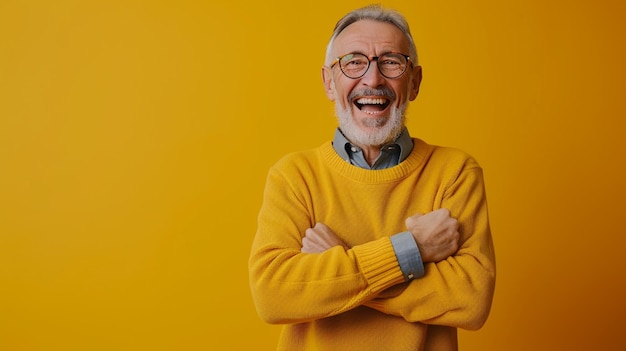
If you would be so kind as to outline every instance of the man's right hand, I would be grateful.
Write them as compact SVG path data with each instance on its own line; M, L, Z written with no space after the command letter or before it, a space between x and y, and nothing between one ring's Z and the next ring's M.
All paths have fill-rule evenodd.
M305 235L302 240L302 245L301 252L306 253L321 253L335 246L341 246L346 250L350 249L339 237L335 232L323 223L319 222L312 228L310 228L305 231Z
M459 226L457 220L451 217L448 209L439 209L424 215L418 214L409 217L406 221L407 229L411 232L418 245L423 262L438 262L456 253L459 247L460 233L457 231Z

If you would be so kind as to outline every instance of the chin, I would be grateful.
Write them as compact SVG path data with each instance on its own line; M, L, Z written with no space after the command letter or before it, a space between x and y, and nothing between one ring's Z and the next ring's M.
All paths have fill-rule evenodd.
M350 109L343 109L336 103L336 112L339 124L339 128L349 141L361 147L368 146L374 146L378 147L393 141L400 135L403 129L405 120L404 113L406 104L399 108L392 108L388 116L374 117L373 116L360 119L361 124L357 124Z

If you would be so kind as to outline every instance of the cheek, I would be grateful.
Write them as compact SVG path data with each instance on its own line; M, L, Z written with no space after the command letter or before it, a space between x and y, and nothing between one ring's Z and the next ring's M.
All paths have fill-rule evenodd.
M411 88L409 82L407 81L397 85L393 87L393 88L397 95L396 100L396 104L398 107L406 102L411 93Z
M345 108L349 107L350 103L348 100L348 97L354 86L354 84L349 85L340 83L334 85L335 101L335 103L340 103L340 106L345 109Z

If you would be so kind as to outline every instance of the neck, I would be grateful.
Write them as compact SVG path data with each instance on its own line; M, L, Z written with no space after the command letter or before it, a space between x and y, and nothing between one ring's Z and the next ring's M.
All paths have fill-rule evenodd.
M369 166L372 166L380 154L380 146L373 146L369 145L367 146L360 146L362 150L365 159Z

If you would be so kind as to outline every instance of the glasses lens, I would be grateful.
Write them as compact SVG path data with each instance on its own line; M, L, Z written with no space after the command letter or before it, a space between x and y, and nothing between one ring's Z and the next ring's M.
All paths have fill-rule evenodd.
M393 53L389 53L383 55L379 57L378 62L378 66L380 71L385 77L390 78L394 78L398 77L403 74L406 69L407 65L407 60L405 56L400 54Z
M382 75L388 78L396 78L402 75L406 70L408 63L406 56L395 53L387 53L373 59L377 61L378 68ZM339 65L341 70L347 77L355 79L362 77L367 71L370 64L370 60L366 55L358 53L350 53L339 58Z
M356 53L348 54L340 58L339 62L342 72L347 76L351 78L357 78L363 75L367 70L369 65L369 61L368 57L362 54Z

